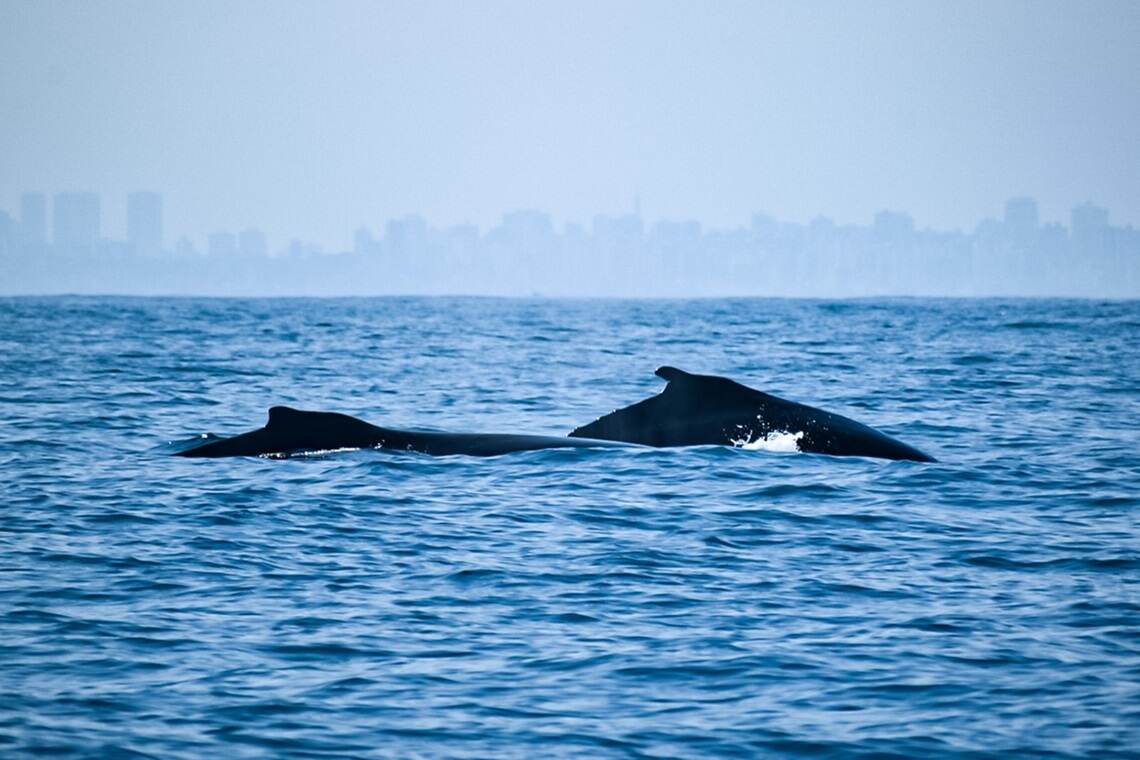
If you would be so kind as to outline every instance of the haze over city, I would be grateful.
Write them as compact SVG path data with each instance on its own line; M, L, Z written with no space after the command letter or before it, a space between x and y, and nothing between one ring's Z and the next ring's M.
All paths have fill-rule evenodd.
M438 230L464 229L485 237L516 210L538 209L558 236L594 229L596 219L637 217L647 239L659 225L698 223L702 230L753 230L757 217L802 227L873 228L882 213L907 214L915 228L962 238L985 237L985 220L1004 221L1009 199L1032 197L1035 224L1044 230L1074 227L1074 210L1091 204L1115 230L1109 282L1137 270L1129 229L1140 225L1140 53L1140 7L1133 3L645 3L275 3L9 2L0 7L0 208L18 223L22 195L90 192L100 196L100 240L128 241L126 197L139 189L162 193L163 250L210 251L211 235L261 230L266 251L361 251L360 228L380 242L390 221L417 217ZM918 271L873 292L895 292L903 281L929 292ZM1014 283L1008 290L1037 292L1036 285ZM802 294L813 289L778 272ZM553 269L536 273L539 281L559 278Z
M1140 230L1111 225L1109 210L1088 202L1072 208L1069 225L1040 222L1037 200L1027 196L1008 199L1001 219L982 219L971 233L919 229L908 212L882 210L866 225L841 225L821 215L806 225L784 222L762 213L755 213L748 225L710 229L693 220L645 222L639 208L622 215L596 214L589 225L568 222L559 230L549 214L529 208L510 212L485 231L470 223L439 228L417 214L389 220L380 228L357 226L350 249L329 251L297 238L278 251L270 250L264 231L252 227L210 233L203 249L184 234L170 247L163 228L164 198L156 192L133 192L127 198L126 239L112 240L102 234L101 202L97 193L57 193L51 200L50 229L47 197L37 193L23 193L18 218L0 209L0 292L20 294L58 293L233 296L439 294L599 296L867 296L872 295L1137 297L1140 293Z

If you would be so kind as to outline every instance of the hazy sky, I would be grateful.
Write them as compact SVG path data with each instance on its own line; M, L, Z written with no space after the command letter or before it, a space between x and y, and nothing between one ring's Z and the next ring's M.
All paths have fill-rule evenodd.
M909 209L921 226L970 228L1017 193L1036 196L1045 220L1067 220L1070 207L1087 199L1110 207L1113 223L1140 225L1140 2L677 2L408 2L63 2L0 0L0 207L15 212L21 190L91 189L103 194L105 234L122 235L123 194L134 189L157 189L165 194L167 238L254 225L266 229L275 244L292 235L341 248L360 222L379 229L387 218L417 211L439 225L469 220L485 227L507 210L531 206L551 211L558 222L629 210L639 195L646 218L694 218L715 226L745 224L756 209L799 222L823 212L841 222L867 223L879 208Z

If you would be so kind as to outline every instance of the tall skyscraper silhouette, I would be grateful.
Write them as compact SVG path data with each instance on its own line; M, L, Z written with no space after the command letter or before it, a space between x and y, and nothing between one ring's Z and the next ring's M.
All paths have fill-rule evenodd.
M127 239L133 246L136 254L152 256L162 252L163 244L163 221L162 217L163 207L161 194L151 192L133 192L127 196Z
M1039 231L1039 218L1037 202L1033 198L1027 197L1016 197L1008 200L1005 205L1004 222L1006 234L1011 242L1022 248L1027 248L1035 242Z
M1110 231L1108 210L1091 203L1087 202L1071 209L1071 233L1074 246L1078 254L1094 254L1104 251L1107 247Z

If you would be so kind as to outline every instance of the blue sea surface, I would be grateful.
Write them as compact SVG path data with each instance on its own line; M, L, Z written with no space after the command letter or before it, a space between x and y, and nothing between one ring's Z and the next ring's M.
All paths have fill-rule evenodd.
M0 298L0 756L227 757L1135 757L1140 740L1140 303L1044 300L652 301L437 298L228 300L223 299ZM361 450L286 459L187 460L169 454L205 433L232 434L261 426L271 405L346 412L394 428L559 434L661 389L653 370L662 364L731 377L752 387L853 417L936 456L936 465L730 448L545 450L484 459Z

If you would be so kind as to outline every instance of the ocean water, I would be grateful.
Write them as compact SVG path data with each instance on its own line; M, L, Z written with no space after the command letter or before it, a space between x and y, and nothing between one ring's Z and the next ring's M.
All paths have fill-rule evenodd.
M218 757L1135 757L1140 738L1140 303L1076 301L585 301L448 299L274 300L20 298L0 300L0 756ZM668 450L550 450L486 459L365 451L285 459L186 460L169 454L195 436L259 428L271 404L347 412L379 424L432 430L561 433L662 388L652 371L661 364L729 376L756 388L855 417L938 457L933 465L716 447Z

